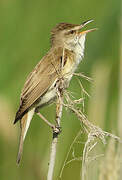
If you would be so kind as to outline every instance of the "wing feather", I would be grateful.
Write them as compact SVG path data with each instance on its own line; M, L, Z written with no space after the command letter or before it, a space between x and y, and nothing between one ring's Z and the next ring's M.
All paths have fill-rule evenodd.
M45 56L43 58L36 66L29 76L28 76L21 94L20 106L18 111L16 115L15 122L13 123L16 123L28 110L42 95L43 97L43 95L53 83L56 79L58 76L58 72L60 71L61 63L60 65L61 61L60 60L62 56L63 50L62 48L56 48L52 50Z

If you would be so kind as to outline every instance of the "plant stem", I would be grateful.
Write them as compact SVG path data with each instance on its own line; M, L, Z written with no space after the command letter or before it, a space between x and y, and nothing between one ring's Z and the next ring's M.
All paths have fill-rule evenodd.
M57 91L58 97L56 107L56 126L54 130L53 128L53 138L51 146L50 159L49 163L49 167L48 171L47 180L51 180L53 179L53 175L55 163L56 155L56 151L58 139L58 135L60 134L60 123L62 114L63 104L63 96L61 92Z

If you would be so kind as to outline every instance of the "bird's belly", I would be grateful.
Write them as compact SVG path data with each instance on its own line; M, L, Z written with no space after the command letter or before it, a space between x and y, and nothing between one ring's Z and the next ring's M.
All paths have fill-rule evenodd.
M48 104L49 104L55 100L57 95L56 90L56 88L51 88L53 89L50 88L40 99L39 104L38 102L37 108L39 108Z

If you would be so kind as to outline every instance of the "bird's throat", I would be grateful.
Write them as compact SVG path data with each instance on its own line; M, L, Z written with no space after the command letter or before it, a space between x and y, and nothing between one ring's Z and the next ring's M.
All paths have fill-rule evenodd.
M74 50L74 52L76 56L76 62L78 66L79 64L83 58L84 57L85 43L85 35L81 37L80 36L78 43L77 42L76 46Z

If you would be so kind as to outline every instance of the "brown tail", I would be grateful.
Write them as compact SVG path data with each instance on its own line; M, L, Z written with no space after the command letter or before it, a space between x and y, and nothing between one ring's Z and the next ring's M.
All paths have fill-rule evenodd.
M20 125L21 129L20 138L19 149L17 158L17 162L19 165L22 155L23 149L23 145L25 138L25 137L27 133L27 131L28 129L32 118L35 110L35 108L33 108L33 109L29 111L24 115L20 121Z

